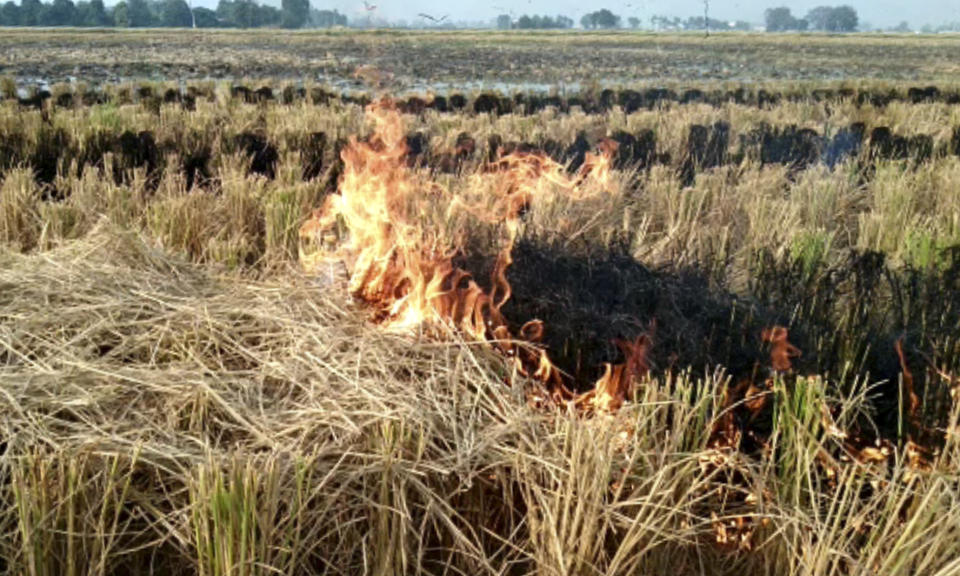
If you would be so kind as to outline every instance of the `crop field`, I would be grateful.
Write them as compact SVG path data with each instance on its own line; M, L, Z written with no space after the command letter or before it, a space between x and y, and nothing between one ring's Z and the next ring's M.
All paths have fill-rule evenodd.
M955 82L960 69L960 35L915 36L909 35L782 35L716 34L705 40L701 35L624 32L600 32L587 35L573 32L418 31L346 31L279 33L273 30L246 30L186 33L181 30L19 30L0 33L0 74L52 83L73 79L89 83L120 82L128 80L242 80L309 79L348 89L371 83L394 91L460 88L482 84L505 89L587 88L610 85L739 82L810 82L876 80L887 82ZM362 74L364 68L378 74Z
M0 201L0 575L195 574L208 575L330 574L755 575L960 575L960 84L953 82L960 39L920 37L455 33L243 33L19 31L0 36Z

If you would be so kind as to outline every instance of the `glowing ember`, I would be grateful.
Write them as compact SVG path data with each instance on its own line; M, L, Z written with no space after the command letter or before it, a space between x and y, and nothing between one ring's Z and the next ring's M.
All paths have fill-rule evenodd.
M910 419L912 423L916 423L918 416L920 401L915 391L913 375L908 366L903 348L903 338L896 340L895 349L900 363L903 376L903 381L907 391L909 400L908 413Z
M787 372L793 369L791 359L801 356L801 351L795 346L788 341L789 334L787 329L781 326L777 326L769 329L765 329L762 333L763 342L772 344L771 353L771 361L773 369L779 372Z

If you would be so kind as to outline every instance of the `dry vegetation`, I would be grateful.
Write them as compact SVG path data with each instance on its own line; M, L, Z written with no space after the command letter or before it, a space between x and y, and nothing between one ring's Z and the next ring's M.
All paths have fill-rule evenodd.
M619 410L584 410L546 394L544 382L469 334L432 325L397 331L371 321L371 306L349 298L340 263L326 257L327 273L302 271L300 226L339 188L349 136L368 138L374 128L361 103L279 83L258 99L225 85L205 83L189 87L116 85L99 104L61 85L48 101L0 103L0 573L27 574L617 574L960 575L960 503L957 388L960 371L960 111L948 98L903 95L878 104L856 95L887 93L892 86L860 83L817 95L799 85L767 86L770 92L796 95L776 102L738 101L643 104L619 96L607 107L562 103L563 111L511 98L511 114L475 113L493 103L473 94L458 112L403 101L404 166L392 176L415 182L398 211L432 240L456 239L456 261L484 285L505 227L517 234L506 276L514 293L502 309L516 335L525 320L544 320L545 345L570 386L584 393L610 364L632 361L624 342L648 335L654 343ZM499 163L510 152L557 159L570 174L533 182L548 200L530 200L508 222L466 217L438 207L486 198L514 174ZM595 149L612 151L604 192L577 203L561 193L596 185L576 176ZM330 245L357 235L343 220Z

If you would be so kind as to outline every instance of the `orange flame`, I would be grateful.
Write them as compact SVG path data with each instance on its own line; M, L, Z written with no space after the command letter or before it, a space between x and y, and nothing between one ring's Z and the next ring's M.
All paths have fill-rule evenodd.
M903 376L903 381L908 393L909 401L908 414L912 422L917 419L920 401L915 391L913 375L908 366L903 348L903 339L902 337L895 342L895 350L898 356Z
M562 165L540 154L514 154L501 158L489 168L505 179L480 206L473 205L426 180L407 166L403 122L390 100L385 99L367 108L375 124L374 136L365 142L353 138L343 152L344 169L338 193L327 198L326 205L301 227L301 238L318 246L339 245L333 253L308 253L301 248L301 260L307 270L316 271L330 258L345 262L349 270L349 293L375 309L373 321L395 329L410 330L419 327L451 326L478 340L488 342L513 359L521 374L541 382L556 400L576 400L578 405L613 411L621 405L634 382L648 371L646 356L650 346L649 338L643 335L635 342L619 343L627 359L624 365L609 366L593 392L578 398L568 390L567 377L550 360L545 350L537 346L546 328L536 319L523 325L515 337L500 310L512 296L507 274L524 212L537 197L561 192L576 200L609 188L615 143L601 145L599 153L589 155L580 171L572 178ZM456 266L454 260L463 245L462 232L448 233L428 216L445 204L448 217L459 209L504 231L500 250L493 267L489 292L479 286L469 272ZM583 187L588 180L596 186Z
M634 385L645 375L649 372L648 356L652 343L652 338L646 334L642 334L634 341L619 341L615 342L625 356L625 363L616 365L606 364L604 374L597 382L594 390L582 396L580 400L580 404L590 404L597 410L601 412L614 412L621 407Z
M800 349L795 346L788 341L789 334L786 328L779 326L774 326L776 327L764 329L762 333L762 340L766 343L772 344L771 353L770 352L772 367L779 372L787 372L793 369L791 359L799 357L801 353Z

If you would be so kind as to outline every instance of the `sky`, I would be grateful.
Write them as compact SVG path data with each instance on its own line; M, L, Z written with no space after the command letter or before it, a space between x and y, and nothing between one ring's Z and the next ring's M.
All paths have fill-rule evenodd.
M422 12L438 17L446 15L453 21L489 21L501 13L526 14L565 14L578 21L583 13L606 7L624 18L636 16L649 25L650 16L661 15L686 17L703 14L703 0L617 0L586 3L573 0L523 0L512 2L505 0L461 0L454 2L446 0L366 0L371 5L377 5L376 14L391 20L417 21L417 13ZM891 27L904 20L917 29L923 25L960 21L960 0L710 0L710 17L725 20L744 20L762 24L764 9L773 6L790 6L795 16L803 16L814 6L848 4L858 10L861 21L876 27ZM336 9L352 18L365 18L366 11L363 0L311 0L317 9ZM265 0L266 3L279 4L279 0ZM197 1L216 4L215 0Z

